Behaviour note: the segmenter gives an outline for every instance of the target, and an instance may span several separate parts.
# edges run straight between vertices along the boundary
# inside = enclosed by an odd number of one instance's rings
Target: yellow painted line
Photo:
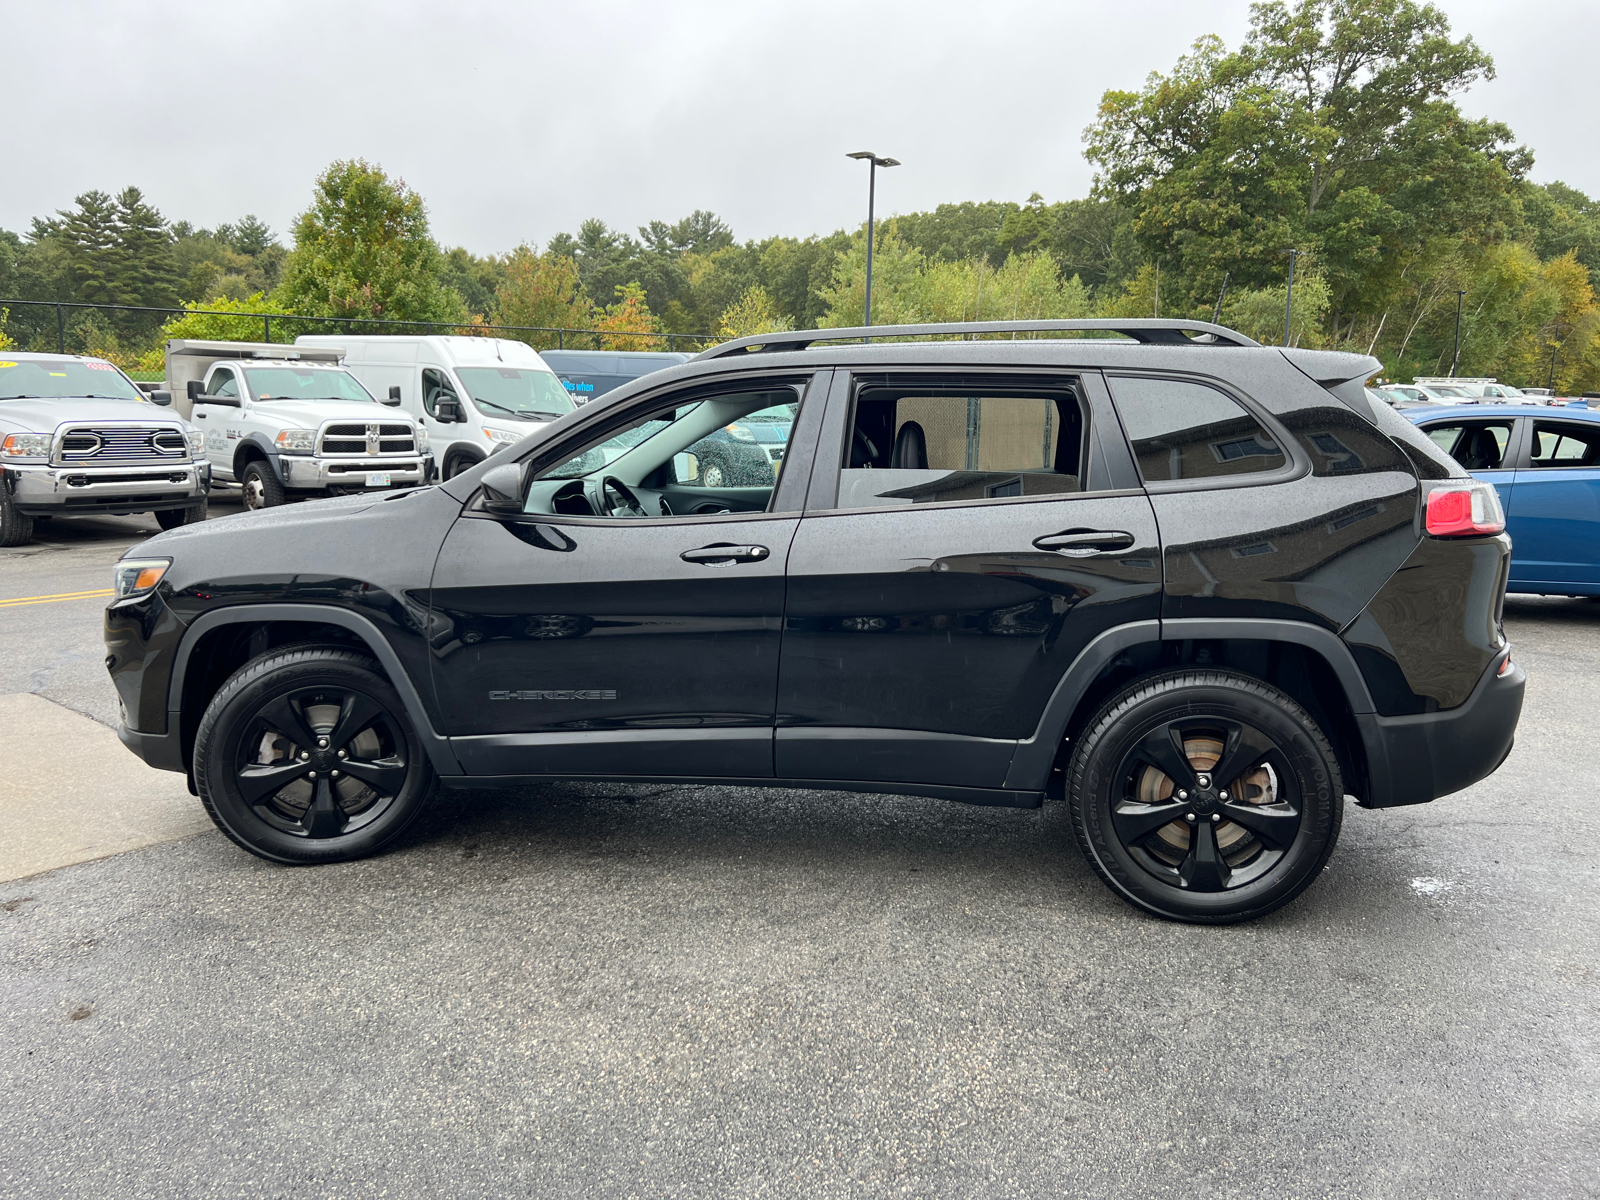
[[[113,589],[107,588],[79,592],[0,600],[0,608],[12,607],[36,604],[51,603],[83,599],[106,597],[113,595]]]

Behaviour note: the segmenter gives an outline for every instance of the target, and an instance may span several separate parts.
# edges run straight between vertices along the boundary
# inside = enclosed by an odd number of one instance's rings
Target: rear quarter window
[[[1194,381],[1141,376],[1120,376],[1111,378],[1114,399],[1145,483],[1227,478],[1275,472],[1288,465],[1288,458],[1275,437],[1240,403],[1216,388]]]

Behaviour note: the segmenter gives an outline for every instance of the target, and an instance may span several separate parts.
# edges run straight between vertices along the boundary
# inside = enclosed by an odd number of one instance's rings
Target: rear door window
[[[1540,421],[1535,423],[1532,443],[1530,449],[1530,467],[1548,469],[1600,466],[1600,425],[1590,426],[1573,423]]]
[[[1430,424],[1424,428],[1429,438],[1467,470],[1493,470],[1508,466],[1507,452],[1514,424],[1509,420],[1496,421],[1455,421]]]
[[[1113,376],[1110,380],[1114,400],[1145,483],[1222,478],[1275,472],[1288,465],[1288,458],[1275,437],[1241,403],[1217,389],[1194,381],[1143,376]]]

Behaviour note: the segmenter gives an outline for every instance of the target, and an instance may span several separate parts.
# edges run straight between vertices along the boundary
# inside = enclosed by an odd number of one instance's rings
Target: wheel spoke
[[[1223,754],[1213,768],[1212,775],[1218,787],[1228,788],[1242,775],[1267,759],[1275,748],[1274,744],[1258,731],[1248,726],[1232,724],[1227,729]]]
[[[1267,805],[1228,803],[1222,806],[1222,815],[1252,832],[1271,848],[1285,850],[1291,845],[1300,828],[1300,813],[1289,805],[1281,802]]]
[[[352,692],[343,699],[339,717],[332,731],[327,735],[329,748],[334,749],[345,747],[352,739],[386,712],[377,702],[362,694]]]
[[[308,751],[316,749],[318,736],[308,726],[300,709],[291,696],[283,696],[271,702],[260,711],[260,720],[301,748]]]
[[[240,791],[247,803],[255,805],[307,771],[307,764],[293,761],[264,765],[252,764],[239,770],[236,777]]]
[[[1158,768],[1172,780],[1175,788],[1191,789],[1195,786],[1194,771],[1184,751],[1182,735],[1175,723],[1169,723],[1158,728],[1147,735],[1134,747],[1133,756]]]
[[[1195,891],[1217,892],[1225,888],[1231,872],[1219,854],[1212,825],[1209,821],[1201,821],[1191,828],[1191,844],[1189,852],[1179,867],[1179,876],[1185,887]]]
[[[1184,808],[1178,803],[1145,804],[1132,801],[1125,801],[1113,807],[1112,820],[1119,838],[1125,846],[1135,845],[1164,825],[1181,818]]]
[[[335,801],[330,781],[324,777],[319,777],[315,782],[314,797],[302,820],[302,824],[310,838],[328,838],[342,833],[346,822],[346,816]]]
[[[350,759],[342,761],[339,768],[349,775],[369,785],[382,796],[391,796],[397,794],[403,785],[407,772],[406,764],[400,759],[392,757],[366,761]]]

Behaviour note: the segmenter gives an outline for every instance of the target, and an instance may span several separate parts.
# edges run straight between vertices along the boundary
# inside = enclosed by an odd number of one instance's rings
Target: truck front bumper
[[[393,458],[354,456],[345,458],[292,455],[284,454],[279,459],[285,486],[292,489],[323,490],[333,487],[366,488],[369,476],[388,474],[389,484],[371,484],[374,488],[383,486],[400,487],[420,486],[428,481],[432,470],[432,454]]]
[[[42,465],[8,464],[0,472],[0,486],[4,486],[19,513],[37,516],[102,513],[123,514],[187,508],[207,497],[211,483],[210,464],[202,461],[118,467],[58,467]]]

